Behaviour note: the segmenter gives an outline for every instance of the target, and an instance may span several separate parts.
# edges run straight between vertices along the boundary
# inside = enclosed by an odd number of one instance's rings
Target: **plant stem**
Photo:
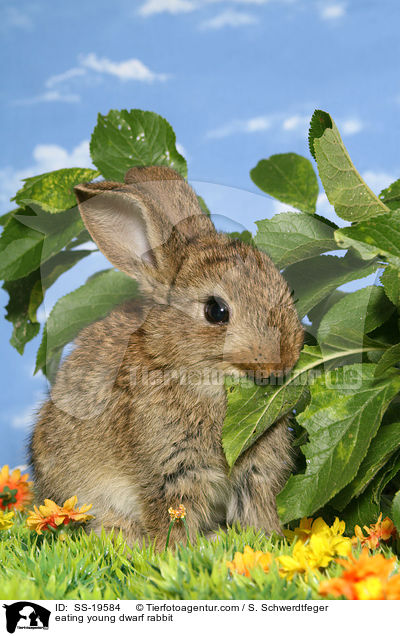
[[[169,527],[166,540],[165,549],[166,551],[167,549],[169,544],[170,536],[172,529],[173,526],[175,522],[175,520],[172,520],[169,525]]]

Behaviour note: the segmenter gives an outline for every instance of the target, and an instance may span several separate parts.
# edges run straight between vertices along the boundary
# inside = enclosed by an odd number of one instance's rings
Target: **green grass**
[[[82,527],[64,533],[62,541],[57,533],[46,533],[41,536],[25,528],[23,517],[19,516],[16,522],[10,530],[0,532],[0,599],[86,599],[91,600],[140,599],[319,599],[317,577],[310,577],[307,584],[302,576],[297,576],[290,582],[280,577],[274,564],[267,575],[260,569],[253,570],[251,579],[236,574],[230,576],[225,562],[232,559],[235,551],[242,551],[245,545],[258,549],[271,551],[276,556],[291,553],[291,548],[283,538],[275,536],[270,538],[251,528],[246,530],[230,529],[226,532],[220,531],[215,541],[209,541],[199,536],[195,546],[179,545],[176,550],[170,549],[162,553],[155,553],[152,547],[138,546],[131,549],[126,546],[121,535],[86,535]],[[325,576],[337,576],[340,570],[338,564],[332,564],[325,572]],[[388,549],[387,556],[393,556]]]

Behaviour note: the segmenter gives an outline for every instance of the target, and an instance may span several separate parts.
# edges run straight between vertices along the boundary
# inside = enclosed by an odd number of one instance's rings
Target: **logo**
[[[48,629],[49,621],[51,612],[45,608],[35,603],[21,601],[9,605],[5,604],[3,606],[6,611],[6,627],[8,632],[12,634],[14,633],[16,629]]]

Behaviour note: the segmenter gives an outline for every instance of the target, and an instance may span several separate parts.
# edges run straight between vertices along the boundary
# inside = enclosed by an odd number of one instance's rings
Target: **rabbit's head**
[[[191,370],[198,373],[216,371],[222,374],[249,374],[261,378],[284,373],[296,363],[303,340],[303,332],[287,284],[268,256],[255,248],[216,231],[210,219],[202,212],[195,194],[188,184],[168,167],[132,168],[126,175],[125,183],[103,182],[78,185],[75,189],[81,214],[87,228],[99,248],[114,266],[139,281],[148,309],[142,329],[142,335],[148,352],[157,367],[166,369]]]

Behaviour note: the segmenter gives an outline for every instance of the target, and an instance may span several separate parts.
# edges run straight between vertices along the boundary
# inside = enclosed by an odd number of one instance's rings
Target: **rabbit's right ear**
[[[151,199],[144,194],[120,183],[108,182],[97,182],[77,185],[74,189],[82,219],[91,236],[101,251],[114,266],[129,275],[144,282],[144,279],[154,278],[161,282],[168,282],[174,268],[171,259],[176,259],[180,249],[183,245],[183,240],[179,232],[175,232],[172,241],[174,245],[169,245],[174,226],[164,215],[158,214]]]

